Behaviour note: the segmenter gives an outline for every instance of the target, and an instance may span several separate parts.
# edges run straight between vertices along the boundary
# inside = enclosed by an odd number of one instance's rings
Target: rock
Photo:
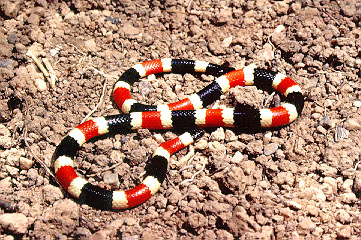
[[[43,91],[47,90],[47,85],[45,81],[46,80],[44,80],[40,78],[36,78],[34,81],[34,83],[36,87],[39,92],[43,92]]]
[[[269,62],[267,61],[270,61],[274,59],[274,51],[272,45],[271,45],[268,43],[266,43],[263,47],[263,49],[259,51],[258,56],[259,59]]]
[[[124,217],[124,224],[128,225],[129,226],[133,226],[137,224],[137,219],[135,218],[130,217],[126,217],[125,219]]]
[[[141,31],[137,28],[133,26],[130,24],[125,24],[119,31],[125,34],[125,36],[134,36],[140,34]]]
[[[208,141],[204,139],[200,139],[197,143],[196,141],[194,148],[195,146],[195,149],[204,150],[208,147]]]
[[[349,119],[344,123],[344,127],[349,130],[359,130],[361,129],[361,125],[354,119]]]
[[[231,162],[237,164],[239,164],[243,161],[244,157],[242,153],[238,151],[237,151],[231,159]]]
[[[118,174],[114,173],[106,172],[104,175],[103,180],[104,178],[104,183],[110,185],[112,189],[118,189],[120,185],[119,178],[118,179]]]
[[[43,194],[44,200],[48,203],[52,204],[56,201],[63,198],[64,197],[63,193],[59,187],[56,187],[52,185],[45,185],[43,189]]]
[[[280,215],[286,218],[288,218],[292,217],[294,212],[289,208],[288,207],[286,208],[281,208],[279,212]]]
[[[306,208],[306,211],[312,216],[318,216],[319,214],[319,208],[316,208],[318,207],[312,205],[308,205]]]
[[[288,3],[287,2],[289,1],[278,1],[276,2],[275,2],[274,6],[275,10],[279,15],[283,15],[287,14],[289,7]]]
[[[335,215],[336,215],[336,219],[343,224],[351,222],[350,221],[350,214],[346,211],[343,209],[341,209],[337,211]]]
[[[292,186],[295,180],[295,179],[292,173],[290,172],[281,172],[279,173],[278,173],[275,179],[274,178],[275,183],[283,185],[281,184],[288,184],[286,185]]]
[[[343,13],[345,15],[348,17],[351,17],[355,15],[356,13],[356,1],[345,1],[341,3],[340,6]]]
[[[109,235],[108,237],[109,233],[109,230],[100,230],[98,231],[93,234],[89,236],[89,240],[104,240],[108,239]]]
[[[38,14],[34,13],[33,13],[27,18],[27,22],[34,25],[38,26],[40,22],[40,18]]]
[[[178,202],[182,196],[182,195],[178,190],[177,192],[176,190],[172,192],[169,197],[169,203],[173,205],[178,203]]]
[[[240,164],[241,166],[241,167],[246,175],[250,175],[253,174],[256,169],[256,165],[254,161],[248,160],[246,161],[245,161]],[[243,155],[242,156],[243,158]]]
[[[5,152],[0,153],[0,157],[3,159],[6,159],[6,161],[5,163],[11,166],[15,167],[19,167],[19,165],[20,157],[24,155],[25,153],[26,152],[22,149],[11,148],[11,149],[3,151]]]
[[[82,240],[89,239],[90,237],[90,235],[92,235],[89,229],[81,227],[78,227],[74,232],[75,237],[78,239]]]
[[[225,135],[224,128],[221,127],[219,128],[215,131],[214,130],[211,134],[211,140],[213,141],[217,141],[219,142],[224,141],[225,137]]]
[[[222,47],[227,48],[231,45],[233,37],[231,36],[226,38],[222,41],[221,45]]]
[[[11,148],[12,145],[13,147],[14,141],[11,136],[10,132],[7,127],[3,126],[5,125],[0,124],[0,146],[4,148],[4,149],[8,149]],[[1,153],[0,156],[3,156]]]
[[[243,190],[245,186],[244,185],[244,174],[243,170],[239,167],[232,167],[226,174],[224,179],[224,183],[230,190],[235,192],[238,190]]]
[[[302,209],[302,205],[294,201],[286,201],[286,206],[290,207],[291,209],[300,210]]]
[[[208,46],[210,51],[215,55],[217,56],[222,54],[223,52],[224,54],[224,48],[221,47],[221,43],[215,40],[211,41],[210,41]]]
[[[158,208],[161,209],[165,209],[167,208],[168,200],[165,196],[164,198],[164,195],[159,195],[157,199],[157,203],[156,203]]]
[[[299,223],[299,227],[301,227],[303,229],[313,231],[311,230],[315,229],[316,225],[309,217],[306,217],[302,219]]]
[[[27,173],[27,177],[30,183],[30,186],[35,184],[36,180],[38,179],[39,175],[37,171],[37,169],[33,168],[32,168],[28,170]]]
[[[89,51],[87,52],[92,52],[96,51],[97,47],[96,43],[94,39],[90,39],[86,41],[84,41],[84,46],[85,50]]]
[[[232,240],[234,239],[233,235],[225,230],[221,229],[223,230],[217,230],[216,235],[217,235],[217,239],[228,240]]]
[[[2,124],[0,124],[0,136],[4,136],[7,137],[11,136],[10,130],[4,125]]]
[[[227,150],[225,146],[225,145],[222,144],[216,141],[212,141],[214,142],[209,142],[208,147],[209,145],[209,148],[212,153],[213,154],[219,156],[224,156],[226,154],[226,150]]]
[[[361,101],[354,101],[354,106],[358,108],[361,107]]]
[[[151,92],[155,91],[154,90],[150,81],[140,81],[138,84],[138,89],[139,93],[143,96],[148,96]],[[153,76],[155,75],[151,75],[149,76]]]
[[[5,178],[0,180],[0,192],[8,192],[5,190],[10,189],[11,192],[12,190],[12,188],[11,177],[9,176]]]
[[[355,176],[356,176],[354,180],[354,187],[353,185],[355,192],[361,192],[361,171],[356,171]]]
[[[8,172],[10,176],[14,177],[18,177],[19,173],[19,169],[15,167],[7,165],[5,165],[4,168],[6,171],[7,172]]]
[[[222,25],[226,23],[232,19],[232,8],[221,8],[219,11],[218,15],[217,13],[214,19],[214,23],[217,25]]]
[[[271,155],[277,151],[279,146],[277,143],[269,143],[271,144],[267,144],[264,148],[264,155],[269,156],[267,155]]]
[[[353,231],[350,225],[345,225],[347,226],[342,226],[336,230],[338,239],[350,239],[351,235],[352,235],[352,231]]]
[[[211,230],[207,230],[204,232],[203,239],[217,239],[217,237],[215,233]]]
[[[31,168],[33,164],[33,161],[29,159],[24,157],[20,157],[19,161],[20,163],[20,168],[23,170],[27,170]]]
[[[326,197],[323,191],[320,189],[313,187],[311,187],[311,189],[313,193],[312,199],[319,202],[324,202],[326,199]]]
[[[200,189],[195,185],[190,185],[188,189],[188,195],[190,198],[197,199],[197,198],[201,193]]]
[[[80,219],[79,208],[80,208],[79,204],[75,202],[71,199],[62,199],[55,202],[51,208],[45,208],[42,216],[41,217],[42,219],[41,224],[44,224],[45,226],[39,226],[44,229],[44,227],[49,225],[49,230],[54,229],[56,224],[57,228],[62,228],[62,234],[68,234],[74,231],[79,225],[79,217]]]
[[[343,192],[348,193],[352,192],[353,180],[351,179],[346,179],[342,185],[341,190],[342,188]]]
[[[356,195],[352,192],[350,193],[345,193],[340,195],[341,201],[347,203],[351,204],[352,203],[356,202],[357,200],[357,199]]]
[[[13,1],[1,1],[0,5],[0,9],[2,13],[6,16],[10,18],[15,18],[18,14],[19,10],[21,9],[20,6],[23,1],[17,0]]]
[[[193,213],[188,216],[188,221],[189,225],[193,228],[197,228],[202,227],[206,225],[207,225],[207,218],[203,215],[199,213]]]
[[[335,194],[337,191],[337,182],[335,178],[329,177],[324,177],[323,182],[331,187],[333,193]]]
[[[5,68],[12,71],[14,68],[16,62],[14,60],[10,59],[0,59],[0,66],[1,68]]]
[[[268,133],[267,131],[264,135],[263,141],[268,144],[272,139],[273,134],[270,130]]]
[[[0,223],[1,229],[3,229],[7,230],[16,234],[24,234],[26,233],[28,228],[32,221],[25,216],[24,214],[20,213],[7,213],[0,215]]]

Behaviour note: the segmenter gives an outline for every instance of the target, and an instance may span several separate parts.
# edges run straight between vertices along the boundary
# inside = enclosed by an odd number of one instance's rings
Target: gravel
[[[0,239],[45,239],[50,238],[105,239],[356,239],[361,235],[360,204],[361,185],[360,90],[361,45],[360,4],[356,1],[192,1],[93,1],[27,1],[13,0],[0,2],[2,26],[0,30],[0,158],[0,200],[5,203],[0,210]],[[118,76],[135,64],[146,60],[165,57],[195,59],[241,68],[252,63],[286,74],[300,84],[306,98],[305,107],[297,121],[281,129],[254,133],[235,129],[219,128],[210,130],[190,149],[185,149],[172,156],[167,176],[159,192],[144,204],[128,211],[100,211],[83,204],[65,193],[54,180],[36,161],[35,155],[51,168],[54,150],[64,136],[84,118],[97,104],[103,88],[104,78],[99,72],[103,72],[109,76],[104,101],[92,116],[114,115],[119,112],[111,98],[111,90]],[[175,132],[142,130],[127,134],[118,133],[86,143],[75,159],[76,171],[93,183],[110,189],[131,188],[141,181],[147,161],[159,143],[177,136]],[[133,95],[138,101],[149,104],[167,103],[182,99],[201,89],[214,79],[210,76],[165,74],[149,77],[148,81],[134,84]],[[210,107],[221,108],[244,104],[260,109],[278,105],[280,98],[251,87],[236,87]],[[26,54],[30,49],[41,60],[46,57],[52,65],[58,78],[55,90]],[[194,150],[194,154],[183,162],[183,157]]]

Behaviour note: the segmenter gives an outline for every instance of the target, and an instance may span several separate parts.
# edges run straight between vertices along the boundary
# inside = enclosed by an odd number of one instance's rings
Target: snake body
[[[54,156],[54,167],[57,178],[66,191],[74,197],[91,206],[102,209],[124,209],[134,207],[144,202],[157,192],[166,176],[168,162],[171,155],[176,152],[191,144],[202,136],[204,132],[203,128],[209,127],[270,128],[283,126],[292,122],[301,114],[304,103],[304,98],[298,84],[283,74],[259,68],[251,65],[239,70],[202,61],[166,58],[157,60],[151,60],[136,65],[123,73],[115,85],[113,93],[113,98],[123,113],[118,115],[99,117],[86,121],[70,131],[57,147]],[[154,153],[150,161],[143,181],[135,187],[125,191],[121,190],[115,191],[109,190],[93,185],[76,173],[73,160],[77,152],[85,142],[94,137],[109,133],[122,133],[143,128],[150,129],[173,129],[177,130],[186,129],[185,133],[174,139],[160,144]],[[200,91],[180,101],[164,105],[153,106],[139,103],[131,97],[131,86],[141,78],[152,74],[169,72],[182,74],[189,73],[195,73],[209,74],[217,77],[212,83]],[[216,100],[231,88],[237,86],[250,86],[253,85],[264,90],[276,90],[284,96],[284,103],[277,107],[259,110],[250,107],[217,109],[207,109],[203,108]]]

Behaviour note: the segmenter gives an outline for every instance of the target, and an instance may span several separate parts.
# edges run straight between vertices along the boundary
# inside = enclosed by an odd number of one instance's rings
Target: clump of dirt
[[[267,1],[224,0],[220,1],[127,1],[47,1],[43,0],[29,1],[12,0],[1,2],[0,55],[0,236],[5,239],[23,238],[136,239],[238,239],[287,239],[291,238],[324,239],[357,239],[361,234],[360,204],[361,186],[361,102],[361,23],[361,4],[355,0],[345,1]],[[158,193],[145,203],[133,209],[124,211],[101,211],[80,203],[64,193],[46,168],[51,166],[52,153],[63,137],[97,106],[93,116],[111,115],[119,112],[111,98],[111,90],[118,76],[133,65],[146,60],[166,57],[202,60],[239,68],[252,63],[286,74],[300,84],[306,98],[304,111],[297,121],[280,130],[251,134],[220,128],[207,134],[194,145],[195,155],[191,160],[180,163],[189,150],[183,150],[172,157],[166,180]],[[175,133],[142,131],[123,135],[119,134],[87,143],[78,153],[75,166],[78,172],[91,182],[113,188],[129,188],[139,182],[146,163],[162,137],[166,140],[176,137]],[[212,81],[213,77],[169,74],[161,76],[150,82],[140,82],[133,88],[134,98],[143,103],[156,104],[173,102],[198,91]],[[268,96],[250,86],[245,89],[237,88],[215,103],[219,108],[235,101],[262,108]],[[34,62],[34,55],[41,63],[45,57],[55,71],[47,79]],[[97,105],[103,93],[105,85],[104,101]]]

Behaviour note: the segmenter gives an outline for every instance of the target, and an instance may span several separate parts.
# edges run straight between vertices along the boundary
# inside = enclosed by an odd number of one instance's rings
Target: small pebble
[[[131,217],[127,217],[124,219],[124,223],[129,226],[133,226],[134,225],[137,223],[137,219]]]
[[[264,140],[265,143],[269,143],[271,140],[272,136],[272,132],[267,132],[264,136],[263,140]]]
[[[340,195],[341,199],[342,202],[347,203],[353,203],[357,201],[357,199],[356,195],[352,192],[350,193],[345,193]]]
[[[278,146],[279,147],[277,143],[269,143],[271,144],[267,144],[264,148],[264,155],[268,156],[269,155],[273,154],[274,153],[278,150]]]
[[[361,107],[361,101],[355,101],[354,104],[354,106],[358,108]]]
[[[324,105],[326,107],[332,107],[334,105],[335,101],[336,100],[326,99]]]
[[[29,159],[24,157],[20,157],[19,161],[20,163],[20,168],[23,170],[27,170],[31,168],[33,164],[33,161]]]
[[[227,48],[231,45],[233,37],[231,36],[226,38],[222,41],[221,45],[222,47]]]
[[[289,208],[288,207],[286,208],[281,208],[279,214],[280,212],[280,216],[281,215],[288,218],[292,217],[294,212]]]
[[[116,173],[111,173],[107,172],[106,174],[105,172],[103,179],[104,179],[104,183],[105,183],[111,186],[113,188],[111,189],[115,189],[119,188],[120,184],[118,176]]]
[[[89,238],[91,234],[90,230],[86,229],[88,228],[79,227],[74,231],[74,235],[78,238],[84,239],[88,239]]]
[[[38,91],[42,92],[46,90],[47,90],[47,86],[45,81],[44,80],[40,78],[36,78],[34,81],[36,88],[37,86]]]
[[[49,185],[44,186],[43,191],[43,197],[46,202],[52,204],[56,201],[63,198],[64,196],[64,195],[60,188],[49,184]]]
[[[308,230],[313,230],[316,226],[316,225],[309,217],[305,217],[304,219],[299,222],[299,226],[303,229]]]
[[[153,90],[152,85],[150,81],[140,81],[138,85],[138,89],[140,94],[144,96],[150,95],[148,94]]]
[[[274,51],[272,45],[271,45],[268,43],[266,43],[263,47],[263,48],[260,53],[261,55],[260,57],[266,61],[270,61],[274,59]]]
[[[13,70],[15,65],[15,61],[11,59],[0,59],[0,68],[5,68],[12,71]]]
[[[361,129],[361,125],[354,119],[349,119],[344,123],[344,127],[349,130],[359,130]]]
[[[159,144],[165,142],[165,141],[162,135],[160,134],[157,134],[153,135],[154,140]]]
[[[316,131],[322,134],[325,135],[327,134],[327,130],[321,126],[319,126],[316,128],[318,130]]]
[[[361,173],[360,171],[356,171],[355,175],[356,175],[355,179],[354,180],[354,189],[356,192],[361,191]]]
[[[20,213],[5,213],[1,215],[0,216],[0,228],[4,230],[7,230],[16,234],[25,234],[28,228],[31,223],[27,217],[24,214]]]
[[[318,207],[312,205],[308,205],[306,208],[306,211],[312,216],[318,216],[319,212],[319,208],[316,208]]]
[[[350,225],[345,225],[347,226],[342,226],[341,228],[337,229],[337,234],[338,238],[336,239],[348,239],[350,238],[352,233],[352,229]]]
[[[195,149],[203,150],[207,148],[208,146],[208,142],[204,139],[202,139],[198,141],[195,145]]]
[[[219,128],[215,131],[214,130],[211,134],[211,140],[221,142],[219,141],[223,141],[225,139],[225,135],[224,128],[221,127]]]
[[[324,193],[321,189],[316,188],[312,188],[313,192],[313,195],[312,199],[319,202],[324,202],[326,199],[326,197]]]
[[[325,177],[323,180],[324,183],[329,185],[330,186],[331,186],[333,193],[336,193],[337,191],[337,182],[335,178],[329,177]]]
[[[287,206],[293,209],[298,210],[302,209],[302,205],[294,201],[288,201],[286,202],[286,206]]]
[[[244,157],[242,153],[238,151],[234,154],[234,155],[231,160],[232,163],[238,164],[243,161]]]
[[[337,211],[335,215],[336,215],[336,219],[343,224],[351,222],[350,221],[350,214],[346,211],[343,209],[341,209]]]
[[[91,235],[90,235],[88,239],[91,240],[104,240],[108,239],[109,235],[108,237],[109,232],[106,230],[100,230],[96,232]]]
[[[351,179],[346,179],[342,185],[342,188],[343,192],[348,193],[352,192],[353,180]]]
[[[312,113],[311,118],[314,119],[320,119],[322,116],[322,114],[320,113]]]
[[[91,52],[96,51],[97,47],[96,43],[94,39],[88,39],[90,40],[84,41],[84,49],[89,52]]]
[[[256,170],[256,166],[254,161],[248,160],[247,161],[243,161],[241,164],[241,166],[245,174],[250,175]]]

